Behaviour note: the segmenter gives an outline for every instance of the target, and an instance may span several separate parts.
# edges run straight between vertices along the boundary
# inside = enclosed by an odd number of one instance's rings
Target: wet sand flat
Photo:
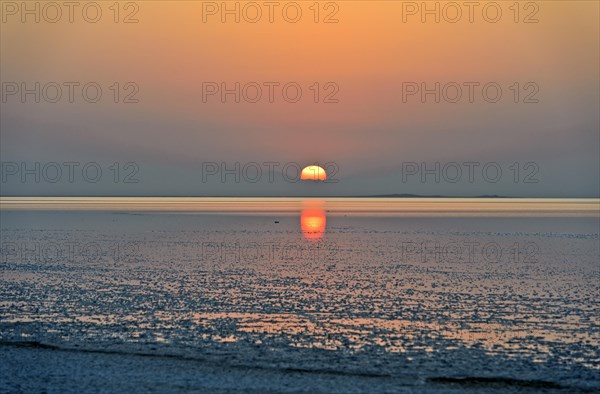
[[[403,215],[369,214],[369,209],[345,209],[315,201],[280,210],[254,213],[132,210],[5,209],[1,211],[0,362],[0,391],[38,391],[42,386],[47,392],[116,391],[301,392],[480,392],[588,392],[600,390],[599,221],[592,209],[585,214],[555,214],[451,215],[441,214]]]

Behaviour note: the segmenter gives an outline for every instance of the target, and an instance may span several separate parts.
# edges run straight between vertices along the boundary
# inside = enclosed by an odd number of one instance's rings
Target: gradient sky
[[[464,15],[457,23],[420,21],[420,15],[403,17],[404,1],[338,1],[337,23],[314,23],[310,2],[300,2],[304,14],[299,23],[287,23],[276,10],[273,24],[264,16],[258,23],[222,23],[216,15],[204,22],[202,1],[140,1],[136,24],[113,23],[108,2],[103,2],[103,20],[94,24],[85,22],[76,11],[74,23],[21,23],[18,16],[4,14],[1,26],[1,81],[5,82],[98,82],[103,88],[103,100],[92,105],[77,98],[75,103],[24,103],[12,96],[0,105],[2,162],[97,162],[106,171],[99,183],[89,183],[78,177],[70,184],[64,175],[58,183],[25,181],[10,176],[1,185],[3,195],[290,195],[366,195],[396,193],[460,195],[494,194],[530,197],[598,197],[600,185],[599,3],[595,1],[539,1],[538,23],[515,23],[508,2],[501,2],[503,14],[499,23],[488,23],[476,9],[473,24]],[[203,162],[236,163],[271,162],[307,164],[336,162],[338,183],[289,183],[277,175],[271,184],[265,169],[261,182],[234,181],[233,176],[223,183],[217,175],[202,181]],[[276,93],[275,103],[221,103],[217,96],[202,102],[203,82],[248,82],[298,82],[304,89],[300,103],[287,103]],[[502,99],[493,105],[484,101],[476,89],[474,103],[421,102],[418,97],[402,101],[402,83],[497,82],[503,89]],[[405,162],[425,162],[430,167],[451,162],[480,162],[474,181],[469,183],[466,171],[458,183],[412,176],[403,182],[402,171]],[[135,162],[139,167],[137,184],[114,183],[107,169],[114,162]],[[134,81],[139,87],[138,104],[113,103],[109,85]],[[314,83],[336,82],[338,103],[314,103],[308,87]],[[536,82],[538,103],[515,103],[509,85]],[[529,170],[521,169],[519,182],[514,182],[511,165],[536,162],[538,183],[522,183]],[[482,178],[480,168],[486,163],[498,163],[504,174],[496,184]],[[521,9],[520,20],[532,11]]]

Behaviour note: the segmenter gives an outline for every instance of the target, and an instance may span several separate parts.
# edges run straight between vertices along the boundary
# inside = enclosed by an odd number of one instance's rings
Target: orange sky
[[[315,161],[337,161],[349,177],[392,171],[399,163],[398,157],[414,160],[473,160],[486,158],[509,161],[562,160],[562,172],[548,186],[570,179],[566,173],[579,173],[598,160],[590,148],[598,145],[599,38],[597,1],[559,1],[537,2],[536,23],[521,23],[534,9],[521,4],[518,24],[508,2],[499,2],[503,13],[499,23],[487,23],[478,7],[470,24],[466,13],[457,23],[420,21],[420,14],[403,17],[403,9],[410,1],[337,1],[336,23],[314,23],[313,2],[298,2],[304,14],[298,23],[287,23],[276,9],[273,24],[264,16],[258,23],[221,23],[219,14],[203,17],[204,1],[139,1],[133,24],[113,23],[109,2],[102,2],[103,16],[99,23],[86,23],[76,11],[74,23],[20,23],[19,15],[7,15],[3,4],[1,81],[98,81],[106,88],[116,81],[134,81],[140,88],[138,104],[128,106],[104,100],[93,107],[84,103],[24,105],[13,100],[2,104],[3,157],[17,158],[44,153],[40,146],[82,152],[91,157],[110,158],[124,154],[159,168],[165,164],[186,167],[197,164],[198,160],[290,160],[308,164]],[[504,87],[503,100],[493,105],[478,99],[475,103],[441,104],[402,101],[402,84],[406,82],[497,82]],[[222,103],[217,95],[202,103],[202,83],[270,82],[296,82],[304,88],[300,103],[288,104],[278,94],[274,103]],[[508,86],[532,81],[540,87],[539,105],[513,104]],[[333,82],[338,89],[336,104],[314,103],[310,85]],[[589,182],[599,182],[596,169],[590,180],[580,179],[572,186],[589,192]],[[320,1],[320,20],[336,8]],[[129,12],[123,1],[120,19]],[[18,134],[28,127],[31,134]]]

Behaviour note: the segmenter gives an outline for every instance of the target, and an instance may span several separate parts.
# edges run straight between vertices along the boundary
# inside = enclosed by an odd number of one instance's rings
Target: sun
[[[324,181],[328,178],[325,170],[321,167],[317,165],[309,165],[302,170],[300,178],[301,180]]]

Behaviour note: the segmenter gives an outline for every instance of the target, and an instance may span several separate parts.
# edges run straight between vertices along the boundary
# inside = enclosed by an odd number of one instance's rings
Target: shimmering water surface
[[[42,371],[103,362],[110,379],[97,371],[84,374],[79,381],[109,380],[116,385],[137,382],[171,391],[203,390],[364,392],[423,391],[581,391],[600,390],[599,200],[447,199],[1,199],[0,366],[11,373],[0,379],[0,389],[10,390],[35,385]]]

